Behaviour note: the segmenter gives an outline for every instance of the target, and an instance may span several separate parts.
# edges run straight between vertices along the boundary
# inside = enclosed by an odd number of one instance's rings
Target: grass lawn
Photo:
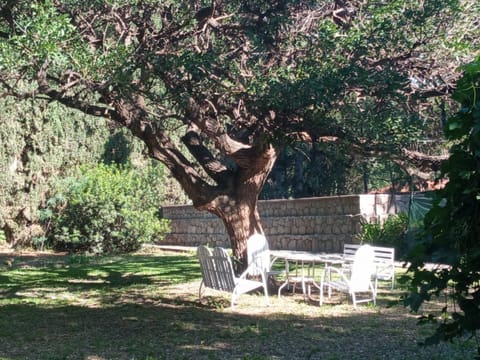
[[[391,293],[386,285],[379,295],[379,304],[375,307],[361,303],[356,311],[346,298],[334,298],[329,304],[319,307],[318,303],[306,302],[301,294],[287,294],[280,299],[272,295],[271,306],[265,307],[262,294],[240,295],[238,306],[232,311],[229,307],[230,296],[208,289],[202,302],[198,302],[198,288],[200,281],[200,270],[194,254],[159,252],[117,257],[76,257],[47,254],[0,254],[0,359],[246,359],[410,359],[474,359],[476,345],[468,341],[423,347],[416,344],[431,332],[430,328],[417,325],[417,315],[410,314],[401,304],[391,306],[391,300],[398,300],[399,290]]]

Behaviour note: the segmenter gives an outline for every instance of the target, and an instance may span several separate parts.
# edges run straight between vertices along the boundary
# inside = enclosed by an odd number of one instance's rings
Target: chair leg
[[[268,293],[268,287],[267,280],[268,280],[267,276],[263,273],[262,274],[263,285],[264,293],[267,307],[268,306],[270,305]]]
[[[323,290],[324,284],[322,283],[320,283],[320,296],[319,305],[322,306],[323,304]]]
[[[235,302],[237,296],[236,291],[235,289],[232,293],[231,298],[231,308],[233,311]]]
[[[200,284],[199,291],[199,301],[201,301],[202,287],[204,284],[203,278]]]
[[[283,284],[279,287],[278,292],[278,298],[282,297],[281,296],[281,292],[284,287],[287,287],[287,290],[291,289],[290,288],[290,282],[288,278],[287,276],[287,278]]]

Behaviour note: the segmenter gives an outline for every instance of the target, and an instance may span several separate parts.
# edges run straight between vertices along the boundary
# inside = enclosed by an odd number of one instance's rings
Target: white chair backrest
[[[231,292],[235,287],[235,278],[232,265],[231,260],[224,248],[214,248],[213,251],[202,245],[197,247],[197,255],[200,262],[202,275],[205,286],[219,290],[227,291]]]
[[[372,277],[375,271],[374,254],[373,248],[369,245],[363,245],[356,251],[352,268],[351,276],[350,281],[350,289],[353,291],[367,291],[371,283]]]
[[[220,290],[231,292],[233,291],[236,285],[232,262],[230,257],[225,249],[220,247],[213,248],[212,255],[213,261],[215,265],[215,272],[217,279],[218,283],[216,288]]]
[[[215,288],[217,284],[217,280],[215,274],[215,266],[212,258],[212,254],[210,250],[205,246],[202,245],[197,248],[197,255],[201,266],[200,266],[204,282],[207,287]]]
[[[269,249],[268,242],[265,236],[261,234],[253,234],[247,241],[247,249],[248,265],[251,266],[249,274],[255,276],[265,272],[270,271],[270,253]],[[251,264],[256,264],[252,267]]]

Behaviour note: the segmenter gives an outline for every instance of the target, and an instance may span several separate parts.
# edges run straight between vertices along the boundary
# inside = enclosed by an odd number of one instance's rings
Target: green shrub
[[[362,244],[364,243],[369,244],[376,243],[381,237],[383,229],[381,224],[376,222],[371,223],[365,222],[363,223],[362,224],[362,232],[357,235],[357,239],[359,239]]]
[[[161,179],[162,175],[158,173],[163,168],[157,167],[147,167],[141,170],[118,165],[97,165],[96,167],[83,169],[78,177],[66,178],[57,193],[48,200],[46,208],[42,210],[41,217],[47,229],[47,235],[45,239],[40,239],[57,250],[67,250],[73,252],[88,252],[97,254],[112,253],[123,253],[138,250],[142,243],[160,240],[169,230],[168,221],[160,218],[158,201],[161,196],[155,190],[155,179]]]
[[[391,215],[382,223],[362,223],[362,232],[357,236],[361,243],[369,243],[377,245],[383,245],[395,247],[397,256],[402,256],[405,250],[404,247],[405,246],[404,241],[408,223],[408,213],[398,213],[400,214]]]

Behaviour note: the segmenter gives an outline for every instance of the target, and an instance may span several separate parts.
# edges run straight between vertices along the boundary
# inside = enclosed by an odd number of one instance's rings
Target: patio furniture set
[[[225,249],[218,247],[212,250],[204,246],[198,246],[197,253],[201,266],[202,280],[199,290],[199,299],[205,287],[231,293],[231,304],[232,310],[238,296],[256,289],[262,288],[265,295],[266,304],[269,304],[267,284],[270,279],[274,279],[283,274],[285,279],[278,289],[278,297],[281,297],[282,290],[287,287],[293,291],[300,285],[304,296],[311,298],[312,289],[319,289],[319,304],[323,305],[325,289],[329,298],[334,290],[350,295],[355,308],[359,302],[371,302],[376,303],[376,296],[379,281],[389,280],[393,290],[395,279],[394,248],[354,244],[345,244],[343,253],[337,254],[282,250],[270,251],[267,239],[262,234],[255,234],[249,238],[247,243],[248,267],[239,277],[235,276],[230,257]],[[276,261],[284,261],[284,269],[280,271],[278,266],[273,266]],[[315,276],[315,271],[321,263],[322,267],[322,273]]]

